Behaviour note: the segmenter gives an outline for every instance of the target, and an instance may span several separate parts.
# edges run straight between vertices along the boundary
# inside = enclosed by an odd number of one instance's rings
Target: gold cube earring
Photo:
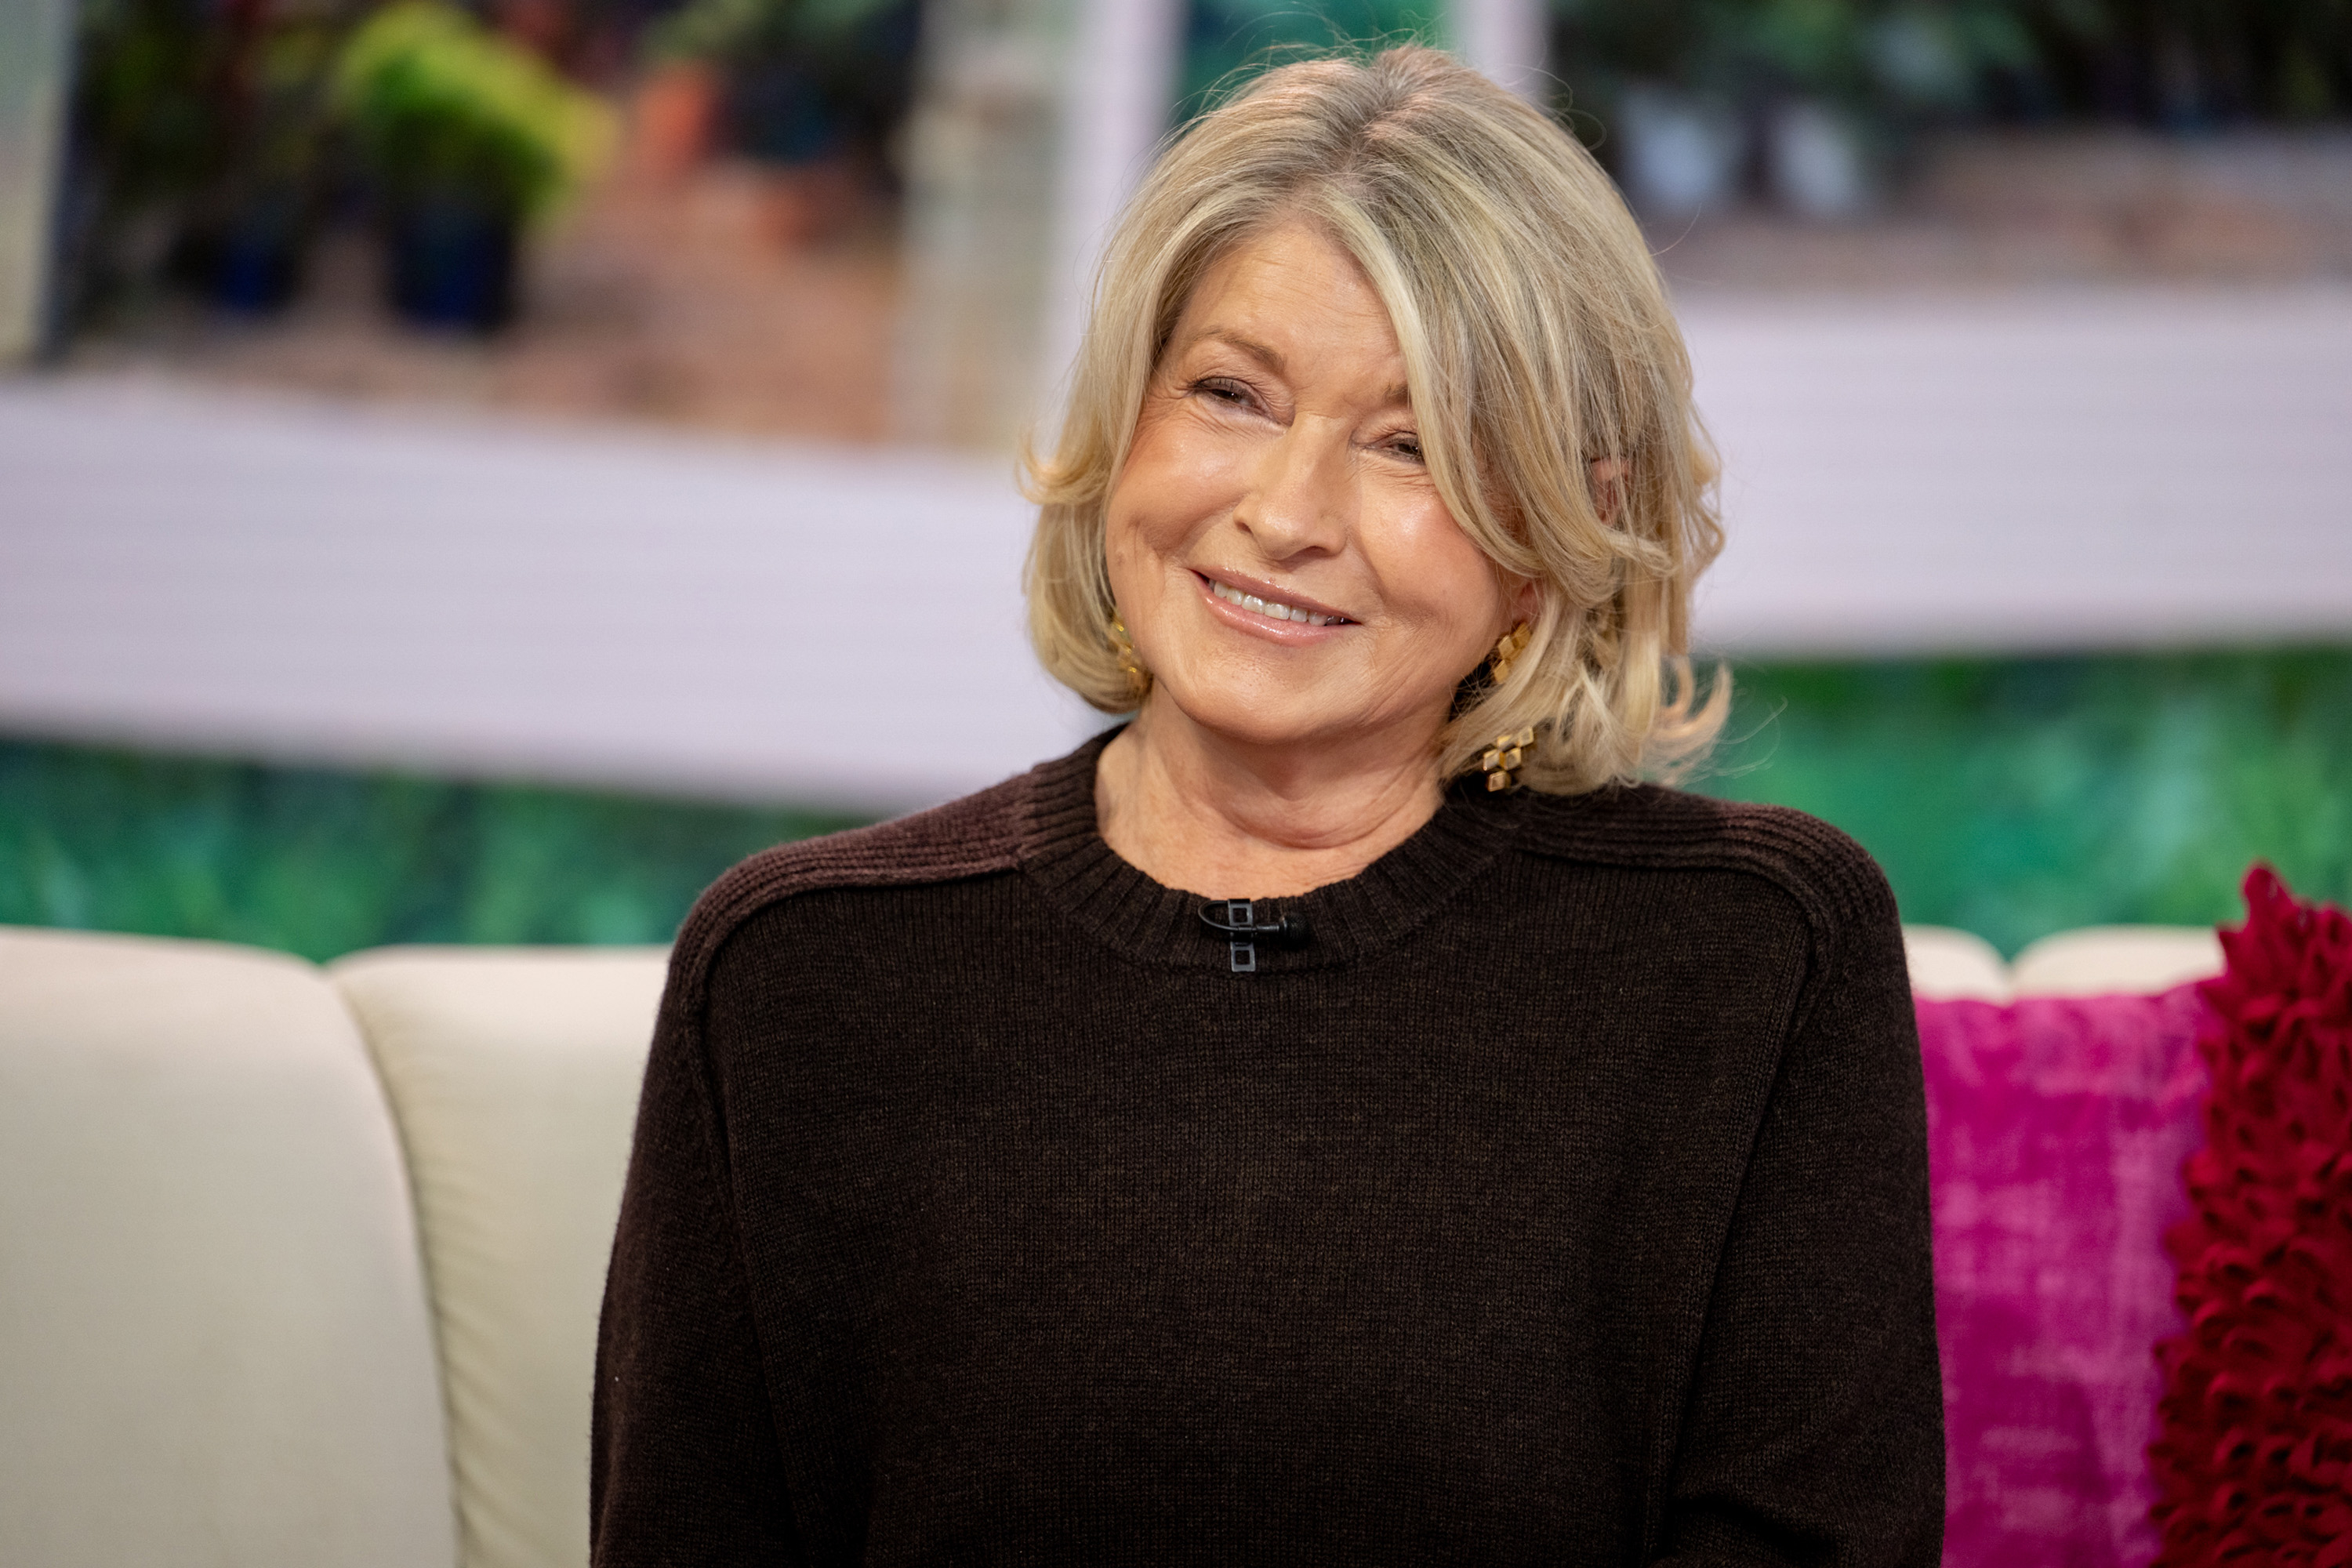
[[[1529,623],[1522,622],[1499,640],[1488,662],[1492,682],[1498,687],[1507,679],[1513,662],[1532,638]]]
[[[1525,750],[1534,744],[1536,731],[1530,725],[1514,735],[1507,733],[1497,736],[1493,745],[1484,752],[1480,763],[1486,776],[1486,787],[1489,792],[1502,791],[1515,787],[1514,771],[1521,767],[1525,760]]]
[[[1152,682],[1150,673],[1142,666],[1120,615],[1115,609],[1108,620],[1108,639],[1119,668],[1126,677],[1132,696],[1139,705],[1149,695]]]

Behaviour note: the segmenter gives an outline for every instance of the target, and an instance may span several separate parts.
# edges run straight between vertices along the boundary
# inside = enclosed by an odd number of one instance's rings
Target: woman
[[[1920,1071],[1892,898],[1863,852],[1813,820],[1630,782],[1696,752],[1721,719],[1678,677],[1691,582],[1717,545],[1680,343],[1639,234],[1591,161],[1544,117],[1438,54],[1407,49],[1276,70],[1167,153],[1114,236],[1059,449],[1034,474],[1043,504],[1029,578],[1034,637],[1048,669],[1128,725],[991,791],[899,823],[772,850],[722,879],[681,931],[647,1079],[604,1310],[593,1450],[597,1563],[1935,1563],[1943,1483]]]

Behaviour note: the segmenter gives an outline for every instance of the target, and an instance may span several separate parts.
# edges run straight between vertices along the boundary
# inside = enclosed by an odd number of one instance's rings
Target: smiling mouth
[[[1309,611],[1278,602],[1268,601],[1232,586],[1204,574],[1201,574],[1213,595],[1244,610],[1274,619],[1318,626],[1355,625],[1345,616]]]

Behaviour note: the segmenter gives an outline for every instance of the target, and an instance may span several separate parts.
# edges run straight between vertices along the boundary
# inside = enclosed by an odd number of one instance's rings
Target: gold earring
[[[1507,679],[1513,661],[1531,640],[1531,629],[1528,623],[1523,621],[1499,640],[1488,661],[1493,683],[1498,687]]]
[[[1493,746],[1483,753],[1481,764],[1486,775],[1486,787],[1489,792],[1507,790],[1516,786],[1513,772],[1523,764],[1525,749],[1535,743],[1535,731],[1530,725],[1515,735],[1507,733],[1496,737]]]
[[[1115,609],[1108,621],[1108,643],[1122,671],[1126,676],[1132,696],[1139,704],[1149,695],[1153,681],[1150,674],[1140,662],[1120,616]]]

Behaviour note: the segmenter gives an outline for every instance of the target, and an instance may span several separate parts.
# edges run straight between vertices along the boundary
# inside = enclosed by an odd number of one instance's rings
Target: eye
[[[1417,433],[1402,432],[1390,437],[1381,444],[1383,449],[1407,461],[1418,464],[1426,460],[1423,448]]]
[[[1244,384],[1227,377],[1213,376],[1202,378],[1192,383],[1187,391],[1232,407],[1247,407],[1254,401],[1251,392]]]

